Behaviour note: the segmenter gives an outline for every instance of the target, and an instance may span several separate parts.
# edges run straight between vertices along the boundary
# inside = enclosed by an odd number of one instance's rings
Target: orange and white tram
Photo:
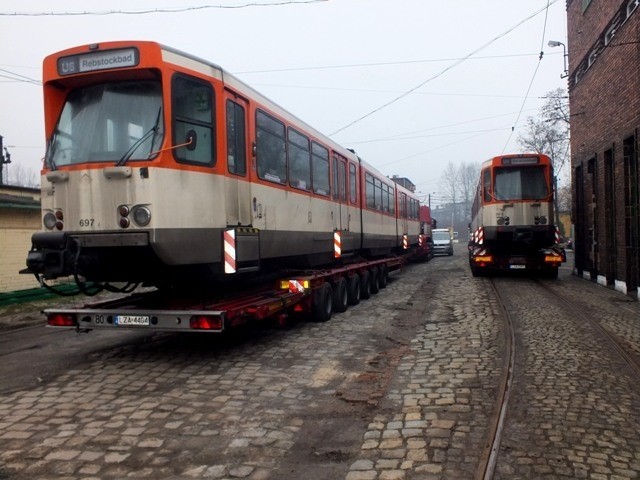
[[[340,256],[377,256],[410,250],[418,244],[420,231],[418,198],[345,149],[216,65],[150,41],[119,41],[75,47],[46,57],[43,72],[47,150],[42,173],[42,231],[33,235],[25,273],[35,274],[41,281],[69,276],[94,282],[142,282],[158,286],[215,281],[249,271],[328,265]]]
[[[469,259],[473,275],[498,270],[534,271],[548,277],[557,278],[559,264],[565,259],[558,245],[558,233],[555,223],[553,201],[554,196],[552,163],[550,158],[543,154],[527,153],[495,156],[483,163],[472,209],[472,221],[470,226]]]

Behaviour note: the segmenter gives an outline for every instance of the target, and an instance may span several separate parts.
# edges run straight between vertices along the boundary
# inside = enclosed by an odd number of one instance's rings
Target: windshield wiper
[[[45,164],[48,164],[51,170],[57,170],[57,166],[53,158],[55,153],[55,149],[56,141],[58,134],[58,129],[53,134],[48,144],[45,156]]]
[[[124,154],[116,163],[115,166],[121,166],[125,164],[131,157],[138,148],[147,140],[151,137],[151,143],[152,147],[159,127],[161,117],[162,107],[160,107],[157,115],[155,123],[151,129],[149,130],[130,147]]]

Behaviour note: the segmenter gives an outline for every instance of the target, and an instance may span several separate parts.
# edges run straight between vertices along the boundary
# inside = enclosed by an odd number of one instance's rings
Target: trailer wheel
[[[348,291],[347,282],[344,277],[340,277],[333,286],[333,312],[341,313],[347,310],[348,304]]]
[[[473,277],[477,277],[482,276],[482,274],[477,266],[470,265],[471,272]]]
[[[376,294],[379,292],[380,288],[380,270],[376,267],[375,267],[371,269],[370,274],[370,282],[371,286],[370,289],[372,294]]]
[[[369,299],[371,296],[371,277],[370,272],[365,270],[362,274],[361,281],[360,289],[361,293],[361,299]]]
[[[333,297],[331,285],[325,282],[321,287],[316,290],[314,294],[313,310],[313,319],[317,322],[326,322],[331,318],[333,311]]]
[[[360,303],[361,295],[360,277],[358,274],[354,274],[348,281],[348,303],[351,305],[356,305]]]
[[[380,283],[380,288],[386,288],[387,284],[388,284],[389,274],[388,268],[386,265],[382,265],[380,269],[380,280],[379,285]]]
[[[540,275],[542,278],[549,279],[557,279],[558,277],[558,267],[550,267],[543,269],[540,271]]]

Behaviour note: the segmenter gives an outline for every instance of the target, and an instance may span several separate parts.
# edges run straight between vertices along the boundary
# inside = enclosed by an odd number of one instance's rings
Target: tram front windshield
[[[164,133],[162,117],[162,98],[160,82],[148,82],[129,82],[107,83],[75,89],[68,95],[54,133],[49,141],[46,162],[51,168],[88,162],[124,162],[130,160],[146,160],[161,146]]]
[[[495,170],[494,187],[494,196],[496,200],[541,200],[546,199],[549,195],[549,191],[544,173],[544,167],[539,166],[533,167],[509,168],[498,168]]]

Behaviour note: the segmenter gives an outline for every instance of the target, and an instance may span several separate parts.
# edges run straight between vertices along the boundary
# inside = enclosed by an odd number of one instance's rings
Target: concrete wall
[[[31,275],[21,275],[17,272],[26,267],[26,258],[31,246],[31,235],[41,228],[39,200],[39,191],[32,189],[21,189],[17,187],[0,186],[0,292],[4,292],[39,287],[38,281]]]

